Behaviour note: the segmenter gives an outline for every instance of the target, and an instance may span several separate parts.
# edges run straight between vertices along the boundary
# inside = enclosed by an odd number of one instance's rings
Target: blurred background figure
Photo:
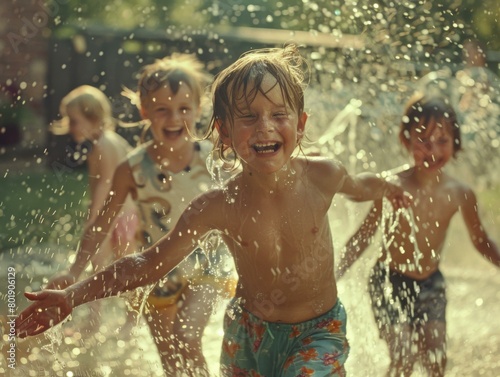
[[[461,97],[459,103],[459,108],[461,112],[476,111],[483,108],[488,108],[490,103],[494,103],[498,105],[499,95],[500,81],[497,75],[491,71],[488,66],[485,46],[477,40],[469,39],[463,43],[463,48],[462,52],[464,64],[464,68],[457,72],[456,77],[460,85],[459,93]]]
[[[500,108],[500,81],[497,75],[488,68],[486,47],[476,39],[469,39],[464,42],[462,51],[464,63],[464,67],[456,73],[456,94],[458,95],[456,107],[459,119],[463,126],[462,130],[464,139],[465,158],[475,172],[475,176],[479,187],[492,185],[495,178],[494,169],[499,161]]]
[[[90,228],[100,215],[111,190],[113,177],[116,169],[132,149],[131,145],[115,131],[116,123],[113,117],[110,102],[102,91],[92,86],[83,85],[74,89],[63,98],[60,105],[61,120],[53,123],[51,129],[54,134],[61,134],[68,133],[72,140],[68,152],[71,159],[86,161],[87,165],[90,196],[90,203],[85,228]],[[94,272],[104,267],[114,260],[134,251],[136,247],[135,237],[138,226],[138,218],[136,206],[130,196],[123,203],[118,214],[109,225],[111,230],[99,245],[99,252],[92,257],[91,261]],[[100,302],[92,303],[91,312],[91,318],[86,329],[92,332],[99,328],[99,315]],[[133,324],[133,316],[128,313],[128,323]]]
[[[113,118],[110,102],[104,93],[97,88],[87,85],[82,85],[73,90],[62,99],[60,109],[62,120],[54,123],[52,129],[54,133],[69,133],[76,148],[71,152],[83,154],[72,158],[86,160],[87,165],[90,193],[90,203],[87,223],[86,227],[90,226],[100,214],[112,187],[112,180],[116,169],[132,149],[131,145],[122,137],[115,132],[116,124]],[[100,251],[91,259],[95,270],[103,267],[113,260],[134,251],[136,246],[135,237],[138,221],[135,204],[130,197],[121,206],[121,211],[111,226],[112,230],[100,245]]]

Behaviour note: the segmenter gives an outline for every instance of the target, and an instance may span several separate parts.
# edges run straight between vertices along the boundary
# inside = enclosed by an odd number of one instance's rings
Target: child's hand
[[[413,197],[399,186],[389,182],[386,182],[386,186],[385,190],[384,195],[391,203],[395,210],[402,208],[409,208],[413,201]]]
[[[37,335],[45,331],[64,320],[72,311],[72,307],[69,302],[66,291],[56,290],[44,290],[44,291],[33,293],[26,292],[25,295],[29,300],[36,301],[23,311],[16,320],[16,332],[20,338]]]
[[[76,280],[75,276],[69,273],[64,273],[56,276],[49,280],[49,281],[45,287],[46,290],[51,289],[63,289],[75,283],[77,281]]]

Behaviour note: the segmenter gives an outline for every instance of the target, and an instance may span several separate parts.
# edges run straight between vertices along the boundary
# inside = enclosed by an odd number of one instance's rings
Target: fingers
[[[36,318],[35,318],[42,309],[40,309],[40,304],[34,303],[27,308],[23,310],[20,314],[16,319],[16,331],[19,337],[23,338],[31,334],[33,326],[36,326],[37,322]],[[36,294],[26,292],[29,294],[25,296],[31,299],[29,296],[36,296]]]
[[[39,292],[25,292],[25,296],[34,303],[22,311],[16,320],[16,331],[19,337],[22,338],[39,334],[45,331],[64,320],[72,311],[72,307],[66,300],[64,291],[50,290],[46,290]]]
[[[18,337],[23,338],[30,335],[33,329],[33,326],[36,326],[36,322],[32,321],[33,313],[27,313],[25,309],[16,319],[16,332],[18,336]]]
[[[28,336],[33,336],[44,332],[60,322],[68,316],[57,307],[43,308],[38,305],[31,305],[33,306],[22,312],[16,320],[16,332],[20,338],[24,338]]]
[[[39,303],[35,302],[22,311],[16,319],[16,324],[20,324],[27,320],[40,310],[40,306]],[[37,294],[26,292],[25,295],[28,299],[32,300],[36,300]]]
[[[43,320],[40,318],[31,317],[18,325],[16,323],[16,331],[19,338],[25,338],[29,336],[34,336],[44,332],[53,326],[54,320]]]
[[[44,296],[41,296],[43,292],[43,291],[39,292],[26,292],[24,293],[25,297],[32,301],[40,300]]]
[[[413,198],[410,194],[406,192],[399,186],[388,182],[388,189],[386,192],[386,196],[389,200],[395,210],[403,208],[409,208],[413,202]]]
[[[27,331],[25,332],[26,336],[35,336],[40,334],[44,332],[50,328],[42,325],[37,324],[33,324],[32,328],[28,329],[30,330],[29,332]]]
[[[30,336],[38,335],[39,334],[46,330],[45,326],[39,324],[35,322],[25,322],[20,325],[16,327],[17,335],[20,339]]]
[[[403,195],[397,195],[390,199],[394,209],[406,208],[410,207],[413,201],[412,197],[411,196],[406,194],[407,193],[403,193]]]
[[[408,208],[413,204],[414,200],[412,195],[406,192],[405,191],[403,197],[404,207],[407,208]]]

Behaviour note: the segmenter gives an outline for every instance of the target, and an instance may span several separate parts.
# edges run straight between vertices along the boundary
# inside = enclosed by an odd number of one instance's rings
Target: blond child
[[[344,365],[349,349],[345,332],[346,320],[344,308],[338,298],[334,272],[333,247],[327,211],[335,194],[343,193],[355,200],[370,200],[388,197],[397,207],[408,205],[408,199],[399,187],[370,174],[350,176],[339,162],[296,155],[306,127],[307,115],[304,111],[304,60],[295,46],[291,45],[284,48],[255,50],[246,54],[216,76],[212,89],[213,115],[209,134],[217,138],[215,147],[219,155],[241,163],[241,171],[229,180],[224,187],[212,189],[192,201],[169,233],[142,254],[126,257],[91,278],[60,291],[47,291],[25,294],[28,298],[36,301],[18,317],[17,327],[20,336],[33,335],[44,331],[70,314],[73,307],[89,301],[113,295],[155,282],[189,255],[205,235],[216,232],[222,237],[234,258],[239,278],[235,296],[227,308],[221,362],[221,375],[297,376],[315,371],[330,376],[345,374]]]
[[[461,148],[461,135],[455,111],[447,101],[438,97],[427,97],[417,92],[408,103],[401,123],[400,140],[413,159],[413,165],[397,174],[394,178],[414,199],[410,209],[402,212],[405,216],[384,216],[382,199],[375,202],[363,223],[347,243],[339,264],[337,278],[341,277],[366,249],[380,226],[383,232],[380,256],[370,275],[369,288],[374,316],[382,338],[387,342],[391,360],[387,376],[410,376],[415,363],[420,360],[428,375],[443,376],[446,365],[446,303],[445,280],[439,269],[441,255],[451,220],[457,213],[461,214],[475,248],[488,260],[500,267],[500,255],[496,245],[487,234],[479,217],[476,196],[471,188],[445,173],[444,168]]]
[[[113,176],[118,166],[132,149],[131,145],[115,131],[116,123],[113,117],[110,103],[103,91],[88,85],[83,85],[74,89],[61,100],[60,111],[62,118],[52,129],[55,134],[68,133],[76,144],[88,149],[88,153],[85,155],[88,171],[90,194],[89,216],[84,227],[88,229],[95,222],[104,206],[111,189]],[[91,260],[95,271],[103,267],[113,260],[117,259],[135,249],[135,231],[138,223],[135,205],[131,199],[127,199],[122,205],[119,213],[110,225],[110,230],[105,238],[100,242],[100,253],[93,256]]]
[[[190,201],[212,185],[211,175],[207,169],[206,160],[212,148],[211,142],[195,142],[196,124],[200,118],[205,87],[210,79],[203,66],[193,55],[174,54],[144,67],[139,78],[137,91],[128,90],[124,92],[138,107],[147,128],[143,134],[152,134],[151,139],[130,152],[126,160],[119,165],[114,176],[110,194],[100,215],[86,231],[75,261],[68,273],[53,279],[51,286],[65,287],[76,279],[101,247],[102,242],[110,231],[110,226],[126,201],[133,198],[139,209],[139,244],[145,247],[151,245],[172,228]],[[178,369],[190,376],[200,376],[208,374],[208,367],[202,351],[202,337],[217,297],[231,273],[228,269],[223,274],[215,274],[212,264],[225,262],[223,252],[211,250],[208,261],[204,253],[198,251],[167,275],[148,295],[145,311],[147,322],[159,353],[164,371],[170,375]],[[141,301],[132,305],[141,311]]]

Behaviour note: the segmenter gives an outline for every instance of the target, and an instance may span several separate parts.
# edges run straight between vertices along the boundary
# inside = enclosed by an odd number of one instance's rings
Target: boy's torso
[[[398,227],[386,239],[394,237],[389,248],[391,256],[391,268],[415,279],[424,279],[437,270],[439,266],[441,253],[444,247],[447,233],[451,220],[459,209],[461,192],[459,182],[443,175],[443,181],[439,184],[428,190],[415,186],[410,179],[405,179],[404,174],[400,182],[403,188],[413,196],[413,203],[411,210],[406,212],[411,216],[398,216]]]
[[[228,226],[223,238],[233,254],[240,278],[236,295],[243,298],[244,307],[257,316],[270,322],[279,322],[294,323],[317,317],[333,307],[337,299],[336,285],[333,270],[333,245],[327,213],[332,200],[306,177],[299,175],[308,173],[304,168],[289,185],[288,189],[267,194],[246,190],[237,181],[233,182],[233,188],[240,185],[238,190],[228,190],[237,193],[231,200],[227,200],[221,215],[226,219]]]

